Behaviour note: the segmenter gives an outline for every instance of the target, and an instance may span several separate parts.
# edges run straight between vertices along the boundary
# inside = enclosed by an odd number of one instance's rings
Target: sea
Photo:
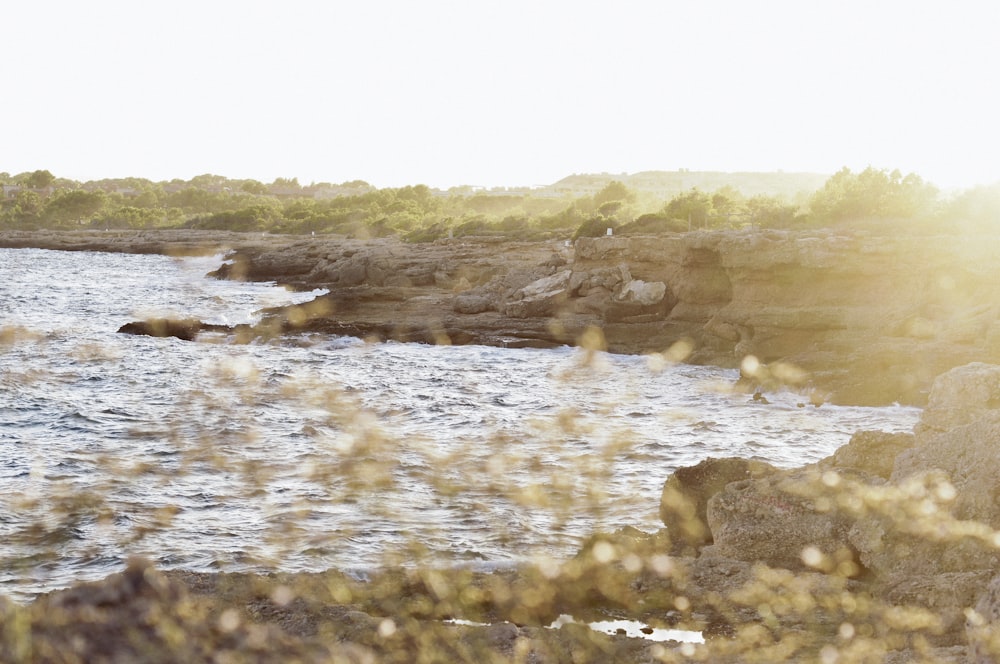
[[[735,389],[736,371],[665,362],[662,355],[614,355],[571,348],[531,349],[386,343],[318,335],[242,338],[215,332],[190,341],[118,334],[121,324],[156,316],[192,317],[226,325],[257,322],[264,308],[306,303],[321,292],[292,292],[272,283],[239,283],[208,278],[225,256],[197,258],[0,248],[0,593],[18,601],[120,570],[131,555],[147,556],[163,569],[234,572],[368,570],[386,565],[466,565],[487,567],[571,557],[590,534],[631,527],[648,532],[659,530],[658,506],[663,483],[674,470],[713,457],[740,456],[791,468],[827,457],[859,430],[910,431],[920,415],[917,408],[816,406],[794,392],[768,394],[763,401]]]

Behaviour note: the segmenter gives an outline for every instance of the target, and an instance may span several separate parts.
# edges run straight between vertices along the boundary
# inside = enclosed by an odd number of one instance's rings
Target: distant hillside
[[[599,191],[611,181],[620,181],[633,190],[650,193],[668,199],[694,188],[710,193],[726,185],[732,187],[748,197],[760,194],[782,196],[792,200],[803,193],[810,193],[823,187],[830,174],[779,172],[736,172],[682,171],[647,171],[631,174],[573,174],[551,185],[547,188],[563,194],[590,195]]]

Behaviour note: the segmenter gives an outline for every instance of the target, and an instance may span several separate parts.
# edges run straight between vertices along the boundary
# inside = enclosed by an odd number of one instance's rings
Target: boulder
[[[158,337],[173,337],[187,341],[193,341],[204,326],[201,321],[194,319],[173,319],[158,318],[142,321],[134,321],[121,326],[116,332],[124,334]]]
[[[558,311],[560,305],[568,299],[571,270],[564,270],[553,275],[536,280],[517,291],[507,303],[505,309],[505,314],[513,318],[525,318],[554,316]]]
[[[488,296],[471,293],[464,293],[456,296],[453,305],[453,309],[456,313],[467,314],[476,314],[494,310],[496,306],[493,300]]]
[[[980,574],[1000,567],[1000,551],[996,531],[1000,526],[1000,413],[994,401],[1000,394],[1000,368],[976,363],[951,370],[934,381],[928,405],[916,430],[913,445],[899,452],[884,492],[864,498],[865,510],[852,528],[849,540],[858,551],[861,563],[872,572],[878,585],[886,589],[899,588],[915,578],[927,579],[954,574]],[[948,602],[947,593],[953,593],[952,584],[939,583],[940,593],[924,592],[925,603]]]
[[[661,495],[659,514],[670,535],[674,548],[681,552],[691,554],[697,549],[712,542],[712,535],[707,522],[707,507],[709,499],[721,491],[730,483],[766,476],[777,470],[766,462],[736,458],[715,458],[709,457],[695,465],[677,469],[665,482]]]
[[[931,434],[950,430],[979,418],[986,412],[993,411],[1000,413],[1000,366],[976,362],[972,362],[952,369],[938,376],[933,382],[927,404],[916,429],[917,433]]]
[[[666,283],[661,282],[650,282],[634,279],[622,284],[620,291],[616,293],[614,298],[616,302],[645,306],[654,305],[662,301],[667,291]]]
[[[847,444],[837,449],[833,455],[819,462],[821,468],[836,468],[860,470],[887,480],[892,474],[896,457],[902,452],[913,447],[915,439],[912,433],[891,433],[879,431],[857,431]]]
[[[837,493],[841,475],[834,473],[824,474],[812,468],[778,472],[764,477],[731,483],[708,501],[706,516],[713,540],[713,553],[738,560],[761,562],[769,566],[793,570],[820,569],[839,572],[847,577],[857,573],[856,557],[848,538],[853,521],[850,514],[838,509]]]

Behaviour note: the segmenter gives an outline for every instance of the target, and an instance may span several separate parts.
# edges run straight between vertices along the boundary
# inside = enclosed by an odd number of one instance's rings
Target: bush
[[[617,222],[603,217],[594,217],[583,222],[577,229],[571,238],[574,240],[581,237],[598,237],[606,235],[609,228],[614,229],[618,226]]]
[[[686,221],[670,218],[662,214],[651,213],[642,215],[633,221],[623,225],[616,232],[621,235],[631,236],[636,235],[660,235],[670,233],[684,232],[688,230],[688,225]]]

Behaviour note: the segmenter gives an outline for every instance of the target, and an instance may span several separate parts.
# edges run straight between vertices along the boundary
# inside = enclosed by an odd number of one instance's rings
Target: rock
[[[689,555],[702,546],[712,542],[712,535],[707,522],[707,507],[709,499],[721,491],[730,483],[765,476],[776,471],[774,467],[765,462],[733,458],[713,458],[709,457],[695,465],[677,469],[665,482],[661,495],[659,514],[677,550]]]
[[[141,335],[156,337],[175,337],[182,340],[193,341],[203,328],[201,321],[194,319],[150,319],[145,321],[130,322],[120,327],[117,332],[122,334]]]
[[[1000,414],[1000,366],[974,362],[950,370],[940,375],[934,380],[927,404],[921,416],[917,431],[927,435],[936,432],[948,431],[982,416],[984,412],[995,411]]]
[[[890,483],[876,491],[859,494],[858,506],[863,508],[849,532],[849,542],[858,553],[858,560],[870,576],[873,590],[889,598],[918,579],[922,581],[922,592],[917,596],[921,606],[950,606],[955,602],[956,584],[951,579],[978,575],[995,570],[1000,564],[1000,554],[993,541],[993,530],[983,524],[955,519],[949,504],[954,498],[954,488],[943,473],[927,473],[910,477],[900,484]]]
[[[969,648],[967,661],[971,664],[994,664],[1000,660],[1000,575],[992,578],[978,597],[973,610],[967,613],[966,634]]]
[[[515,318],[544,317],[552,317],[557,313],[559,306],[567,300],[570,277],[572,273],[570,270],[564,270],[553,275],[535,281],[517,291],[512,298],[506,305],[504,313],[508,316]]]
[[[706,515],[713,541],[713,550],[719,555],[738,560],[762,562],[770,566],[794,570],[819,569],[839,569],[848,576],[859,571],[848,536],[853,522],[850,516],[836,509],[835,490],[824,482],[821,474],[814,470],[795,470],[778,472],[758,479],[749,479],[731,483],[709,500]]]
[[[914,435],[909,433],[890,433],[879,431],[857,431],[851,438],[848,444],[837,449],[834,454],[818,463],[823,468],[835,468],[860,470],[887,480],[892,474],[896,457],[902,452],[913,447],[915,443]]]
[[[502,622],[491,625],[486,628],[486,638],[489,643],[496,647],[508,647],[519,635],[520,631],[516,625],[508,622]]]
[[[974,571],[938,574],[926,576],[916,576],[902,580],[878,594],[879,599],[894,607],[915,607],[932,613],[940,622],[932,637],[934,641],[941,645],[951,645],[961,643],[965,640],[963,632],[966,626],[966,613],[975,603],[982,590],[993,575],[992,571]]]
[[[821,392],[834,404],[926,404],[935,376],[971,362],[1000,363],[1000,291],[994,287],[993,264],[1000,247],[1000,236],[857,231],[843,228],[795,231],[749,230],[681,233],[652,236],[579,238],[570,250],[560,240],[541,242],[466,238],[407,244],[396,238],[357,239],[331,235],[309,236],[191,231],[135,231],[0,232],[0,246],[188,254],[225,251],[230,261],[216,275],[225,278],[270,281],[301,289],[328,288],[333,299],[353,305],[332,312],[312,330],[406,330],[400,339],[419,340],[448,337],[457,343],[496,343],[508,337],[549,344],[557,326],[561,343],[574,341],[574,333],[592,326],[601,327],[610,352],[658,353],[684,338],[693,345],[692,362],[734,367],[749,353],[766,366],[796,365],[807,379],[801,388]],[[943,405],[925,419],[925,427],[950,427]],[[413,297],[417,288],[426,301],[401,316],[399,303]],[[483,309],[483,300],[453,300],[456,291],[489,299],[492,308]],[[369,289],[366,299],[354,297],[359,289]]]
[[[460,294],[455,297],[453,308],[456,313],[467,314],[476,314],[488,311],[495,310],[495,304],[492,299],[484,295],[468,294]]]
[[[947,575],[981,575],[1000,566],[1000,556],[995,533],[1000,526],[1000,507],[996,498],[1000,489],[1000,414],[991,395],[999,384],[1000,368],[975,364],[948,371],[934,382],[928,407],[916,429],[914,444],[898,453],[887,486],[878,494],[865,499],[866,509],[851,529],[850,540],[859,553],[860,561],[873,575],[878,586],[891,591],[918,579],[952,578]],[[923,593],[924,605],[948,604],[950,594],[954,594],[954,583],[942,582],[929,584],[938,590]]]
[[[666,284],[662,282],[647,282],[634,279],[623,284],[621,288],[616,294],[614,298],[616,302],[645,306],[654,305],[662,301],[666,293],[667,289]]]
[[[279,630],[268,626],[249,626],[238,612],[232,611],[213,616],[207,615],[203,607],[191,599],[185,587],[167,578],[144,560],[132,559],[124,571],[97,582],[82,584],[40,598],[14,621],[2,621],[9,625],[16,624],[20,633],[0,629],[0,659],[6,662],[144,662],[155,663],[190,662],[196,664],[224,661],[263,661],[269,654],[282,653],[283,659],[307,662],[330,661],[321,657],[321,649],[288,637]]]

